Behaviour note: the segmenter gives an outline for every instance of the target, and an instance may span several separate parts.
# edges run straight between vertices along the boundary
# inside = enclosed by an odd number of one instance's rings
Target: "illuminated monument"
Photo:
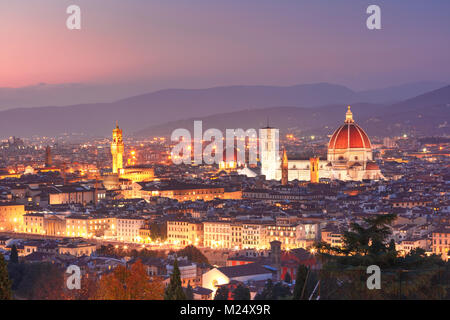
[[[120,128],[119,130],[118,122],[116,122],[116,127],[113,131],[112,137],[113,139],[111,144],[112,164],[112,172],[118,174],[119,170],[123,168],[123,159],[124,147],[122,134],[122,130]]]
[[[274,180],[272,179],[281,180],[281,171],[279,151],[279,129],[270,127],[267,124],[267,127],[260,129],[260,148],[261,170],[261,174],[265,176],[267,180]]]
[[[377,180],[384,179],[378,166],[373,160],[372,148],[370,140],[368,136],[361,127],[356,124],[353,118],[353,114],[349,105],[346,115],[345,122],[332,135],[328,145],[327,160],[321,160],[315,157],[308,160],[288,160],[285,152],[281,158],[275,147],[274,136],[278,133],[278,129],[268,128],[263,128],[262,140],[261,173],[266,176],[266,180],[280,180],[286,185],[286,174],[289,181],[295,180],[304,181],[319,182],[319,178],[327,178],[333,180],[354,180],[359,181],[365,179]]]
[[[112,173],[108,173],[103,176],[103,185],[107,190],[118,189],[120,188],[120,179],[125,179],[133,182],[152,181],[154,180],[154,169],[143,165],[134,165],[123,168],[123,161],[124,147],[122,131],[116,122],[116,128],[113,129],[111,146],[112,162]],[[135,164],[137,153],[133,150],[131,153],[133,160],[130,164]]]

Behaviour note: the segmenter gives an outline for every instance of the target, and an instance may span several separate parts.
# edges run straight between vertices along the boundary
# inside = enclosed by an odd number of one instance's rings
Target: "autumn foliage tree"
[[[145,270],[144,266],[140,260],[139,260],[129,267],[123,266],[116,267],[111,273],[102,276],[99,282],[96,297],[96,299],[103,300],[162,300],[164,295],[164,286],[162,280],[159,278],[150,278]]]
[[[99,282],[98,284],[99,279],[94,273],[90,273],[82,276],[80,285],[80,289],[67,290],[67,300],[92,300],[96,298]]]

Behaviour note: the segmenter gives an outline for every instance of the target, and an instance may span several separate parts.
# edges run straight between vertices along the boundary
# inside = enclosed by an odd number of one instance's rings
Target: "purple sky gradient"
[[[29,0],[0,1],[0,87],[20,87],[41,83],[85,83],[129,88],[134,86],[146,91],[168,88],[196,88],[223,85],[250,84],[283,85],[317,82],[329,82],[342,84],[358,90],[424,80],[450,82],[450,1],[446,0],[373,0],[369,1],[361,0],[179,0],[33,0],[32,6]],[[382,31],[370,31],[365,27],[366,9],[369,4],[379,4],[382,10]],[[66,9],[69,4],[78,4],[82,11],[82,31],[70,31],[65,28]]]

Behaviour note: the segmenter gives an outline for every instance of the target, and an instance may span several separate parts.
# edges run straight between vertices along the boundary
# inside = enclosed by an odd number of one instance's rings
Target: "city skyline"
[[[280,310],[298,312],[303,300],[450,300],[450,1],[331,0],[34,0],[0,1],[0,255],[0,300],[147,300],[144,310],[162,311],[165,318],[263,315],[276,318]],[[154,307],[148,300],[168,300]],[[128,314],[136,311],[134,306],[122,310]],[[315,312],[325,309],[314,303]],[[283,300],[281,309],[275,300]]]

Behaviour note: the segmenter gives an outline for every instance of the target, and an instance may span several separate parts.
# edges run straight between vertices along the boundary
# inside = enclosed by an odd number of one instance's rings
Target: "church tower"
[[[47,146],[45,150],[46,154],[45,161],[45,167],[49,168],[50,167],[52,166],[52,157],[51,150],[50,146]]]
[[[288,160],[286,150],[287,149],[283,148],[283,154],[282,158],[281,167],[282,174],[281,183],[283,186],[288,184]]]
[[[310,158],[310,182],[313,183],[319,183],[319,157],[314,157]]]
[[[114,131],[112,135],[113,139],[111,144],[112,164],[112,172],[115,173],[119,173],[119,170],[123,168],[123,159],[124,147],[122,135],[122,129],[119,129],[118,122],[116,122],[116,128],[112,130]]]
[[[266,180],[280,179],[276,177],[276,171],[280,168],[279,145],[279,129],[273,128],[268,126],[259,130],[260,137],[259,140],[259,150],[261,166],[261,174],[266,176]]]

